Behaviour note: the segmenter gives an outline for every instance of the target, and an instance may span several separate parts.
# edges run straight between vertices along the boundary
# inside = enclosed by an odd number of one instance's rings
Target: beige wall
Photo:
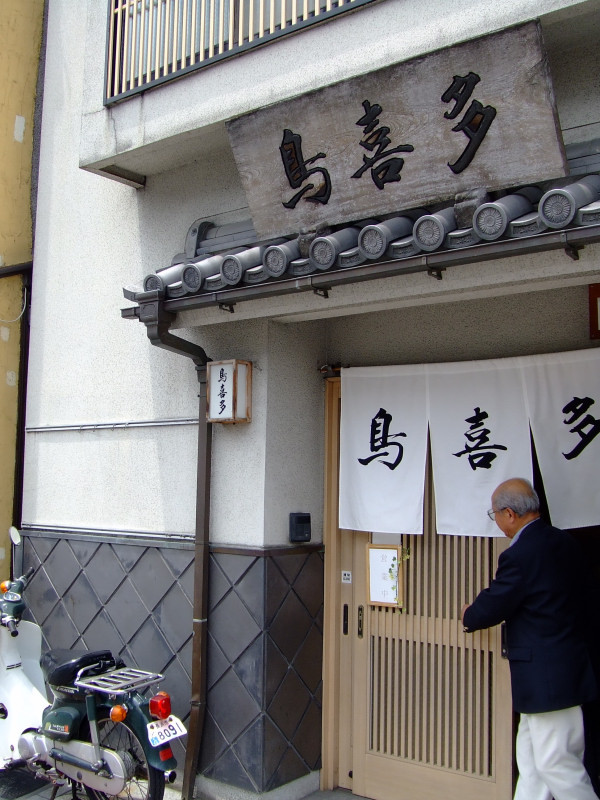
[[[0,575],[3,579],[8,577],[10,559],[9,542],[7,532],[12,523],[15,459],[14,457],[16,438],[20,345],[20,321],[12,322],[18,318],[22,307],[22,279],[19,275],[0,279],[0,452],[2,456],[0,460]]]
[[[33,117],[43,13],[43,0],[3,0],[0,4],[0,72],[3,84],[0,105],[0,266],[22,263],[31,259],[31,217],[30,208]]]
[[[31,261],[32,253],[31,187],[34,108],[44,5],[43,0],[3,0],[0,4],[0,73],[2,77],[2,92],[0,96],[0,269]],[[20,316],[23,300],[22,279],[20,275],[0,278],[0,451],[2,455],[0,462],[0,577],[8,577],[10,558],[8,528],[13,522],[13,505],[21,328]]]

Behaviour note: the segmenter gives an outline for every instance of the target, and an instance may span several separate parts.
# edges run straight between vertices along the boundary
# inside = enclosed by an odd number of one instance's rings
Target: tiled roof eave
[[[521,238],[507,239],[479,243],[465,247],[419,254],[399,259],[380,261],[298,277],[283,278],[249,286],[242,286],[172,299],[162,299],[163,310],[174,313],[216,306],[231,307],[236,303],[265,298],[310,291],[322,293],[335,286],[385,278],[401,274],[427,272],[434,277],[441,277],[442,270],[463,264],[489,261],[541,252],[563,249],[568,257],[577,259],[579,250],[587,245],[600,242],[600,224],[547,231]],[[124,309],[124,316],[133,316],[132,309]],[[156,300],[156,293],[149,293],[148,300]],[[144,301],[143,296],[138,295],[137,299],[141,306]]]

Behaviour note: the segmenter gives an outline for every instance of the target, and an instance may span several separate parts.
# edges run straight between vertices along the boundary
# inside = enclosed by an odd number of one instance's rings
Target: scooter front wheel
[[[126,722],[114,722],[108,718],[104,718],[97,721],[99,741],[100,746],[127,754],[133,759],[134,765],[133,775],[118,796],[124,800],[163,800],[165,785],[164,773],[149,764],[142,744],[136,735]],[[85,786],[89,800],[107,800],[111,796],[95,790]]]

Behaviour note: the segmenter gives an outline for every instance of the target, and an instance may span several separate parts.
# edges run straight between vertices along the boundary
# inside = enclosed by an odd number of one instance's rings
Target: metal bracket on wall
[[[325,299],[329,299],[329,291],[331,287],[327,287],[325,288],[314,288],[313,290],[314,294],[321,297]]]
[[[579,260],[579,250],[584,248],[575,246],[568,241],[567,238],[566,232],[561,232],[561,240],[564,245],[564,251],[571,259],[575,261]]]
[[[337,363],[332,365],[326,364],[319,367],[319,371],[323,378],[340,378],[340,371],[342,367],[341,363]]]
[[[583,248],[577,248],[570,245],[565,248],[565,252],[571,259],[575,261],[579,260],[579,250]]]
[[[441,281],[443,277],[443,273],[445,270],[445,268],[428,268],[427,275],[436,279],[439,281]]]
[[[235,303],[227,303],[221,302],[223,303],[219,303],[219,309],[230,313],[234,313],[234,307]]]

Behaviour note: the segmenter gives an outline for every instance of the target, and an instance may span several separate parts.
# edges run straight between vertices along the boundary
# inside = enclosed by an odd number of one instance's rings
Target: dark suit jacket
[[[507,647],[511,673],[514,711],[528,713],[552,711],[579,705],[596,697],[596,682],[586,642],[588,570],[578,543],[569,535],[538,519],[523,529],[518,539],[500,555],[496,575],[489,588],[482,591],[464,614],[464,626],[470,632],[506,621]]]

